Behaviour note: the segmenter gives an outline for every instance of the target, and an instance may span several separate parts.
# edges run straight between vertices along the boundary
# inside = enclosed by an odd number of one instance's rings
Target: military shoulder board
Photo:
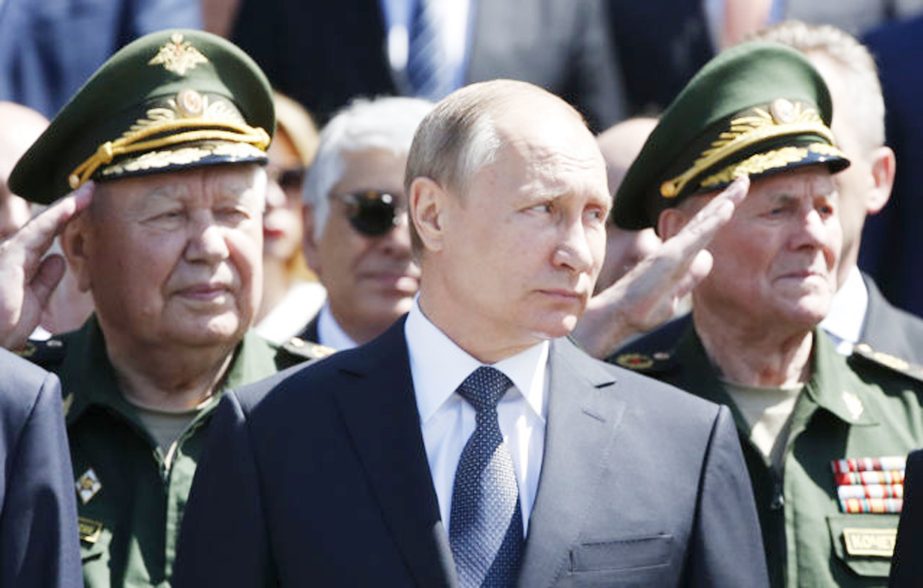
[[[851,359],[886,368],[891,371],[896,372],[923,383],[923,366],[912,363],[900,358],[883,352],[877,351],[867,344],[861,343],[854,347]]]
[[[52,371],[64,361],[65,353],[65,342],[57,338],[53,337],[47,340],[28,340],[25,346],[20,349],[14,350],[17,355],[47,370]]]

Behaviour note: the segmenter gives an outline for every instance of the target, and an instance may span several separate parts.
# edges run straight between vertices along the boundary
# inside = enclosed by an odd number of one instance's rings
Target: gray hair
[[[405,155],[410,149],[414,134],[421,120],[431,111],[433,104],[423,99],[400,97],[381,97],[370,100],[358,98],[336,113],[322,130],[314,161],[308,173],[303,190],[303,200],[314,212],[314,236],[318,239],[322,236],[329,214],[329,201],[331,189],[341,180],[345,167],[342,154],[374,149],[383,149],[398,155]]]
[[[872,149],[885,145],[885,105],[874,59],[866,47],[848,33],[831,25],[812,25],[796,20],[790,20],[758,32],[755,39],[777,42],[793,48],[809,56],[813,53],[825,55],[839,65],[849,77],[847,84],[851,91],[845,99],[851,101],[854,111],[863,114],[849,123],[859,129],[859,135],[864,142],[863,148]]]

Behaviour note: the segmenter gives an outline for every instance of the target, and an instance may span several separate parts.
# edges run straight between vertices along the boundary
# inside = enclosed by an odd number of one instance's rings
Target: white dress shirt
[[[358,345],[340,326],[331,312],[328,300],[321,308],[318,320],[318,339],[317,343],[339,351],[350,349]]]
[[[463,448],[476,426],[476,411],[456,391],[462,382],[482,364],[458,346],[425,316],[415,300],[405,324],[405,332],[416,399],[426,453],[444,524],[449,528],[453,486],[457,467]],[[543,458],[547,391],[547,365],[549,342],[544,342],[492,365],[506,375],[514,384],[498,403],[498,419],[504,441],[511,454],[518,485],[525,536],[536,492]]]
[[[820,325],[833,339],[840,354],[848,356],[852,353],[854,345],[859,342],[868,306],[868,292],[858,267],[853,267],[844,283],[834,295],[829,312]]]

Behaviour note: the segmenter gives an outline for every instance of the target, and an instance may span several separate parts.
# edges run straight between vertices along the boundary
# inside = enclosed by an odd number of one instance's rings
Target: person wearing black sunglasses
[[[371,340],[409,310],[418,286],[419,271],[411,255],[403,181],[407,154],[417,125],[432,107],[428,101],[406,98],[380,98],[373,100],[358,100],[339,112],[324,128],[315,160],[307,176],[304,193],[304,252],[309,265],[327,290],[327,302],[299,334],[301,338],[337,349],[345,349]]]

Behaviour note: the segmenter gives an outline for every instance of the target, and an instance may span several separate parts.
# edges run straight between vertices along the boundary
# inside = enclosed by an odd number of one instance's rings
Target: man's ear
[[[302,212],[304,228],[303,233],[302,246],[305,259],[308,265],[313,272],[319,276],[321,267],[318,245],[315,235],[316,217],[313,205],[305,204],[302,208]]]
[[[871,171],[875,185],[869,192],[866,202],[866,213],[872,215],[881,211],[889,200],[893,186],[896,170],[896,160],[893,150],[885,145],[874,150],[871,159]]]
[[[425,177],[419,177],[414,179],[410,186],[408,197],[410,219],[420,240],[423,251],[438,251],[442,249],[445,237],[444,230],[448,201],[452,196],[447,193],[445,189],[432,179]]]
[[[61,248],[67,260],[68,265],[73,273],[77,287],[82,292],[87,292],[91,290],[91,281],[90,269],[92,262],[93,241],[94,237],[90,220],[91,211],[88,209],[81,212],[69,221],[60,234],[59,239]]]
[[[661,240],[665,241],[674,236],[687,224],[690,218],[685,211],[675,207],[663,210],[658,218],[657,229],[657,233]]]

